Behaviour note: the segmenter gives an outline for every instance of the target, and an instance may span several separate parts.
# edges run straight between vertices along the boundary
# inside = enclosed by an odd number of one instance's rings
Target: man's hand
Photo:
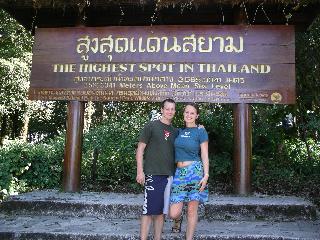
[[[137,174],[136,179],[137,183],[142,184],[140,185],[144,185],[145,181],[145,175],[142,171],[142,173]]]

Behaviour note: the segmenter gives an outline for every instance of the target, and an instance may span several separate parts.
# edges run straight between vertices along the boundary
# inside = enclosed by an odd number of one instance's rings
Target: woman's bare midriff
[[[177,162],[177,167],[180,168],[185,167],[193,163],[195,161],[184,161],[182,162]]]

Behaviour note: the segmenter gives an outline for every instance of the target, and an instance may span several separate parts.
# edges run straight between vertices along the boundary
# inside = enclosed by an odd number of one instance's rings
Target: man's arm
[[[136,181],[140,184],[143,185],[145,182],[145,175],[143,169],[143,156],[146,145],[145,143],[141,142],[139,142],[138,145],[136,152],[137,171]]]

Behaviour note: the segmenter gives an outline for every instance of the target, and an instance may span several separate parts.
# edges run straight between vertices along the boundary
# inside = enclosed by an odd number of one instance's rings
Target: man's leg
[[[154,234],[154,240],[160,240],[161,238],[163,228],[164,220],[163,209],[164,211],[164,194],[166,186],[168,182],[167,176],[147,175],[146,177],[145,192],[144,209],[143,214],[150,216],[150,219],[142,217],[141,226],[141,239],[144,240],[148,237],[150,227],[152,221],[153,222]]]
[[[156,215],[155,214],[153,223],[154,225],[154,240],[161,240],[161,237],[163,229],[164,221],[164,216],[163,214],[161,215]]]
[[[152,215],[142,215],[141,218],[140,235],[140,239],[143,240],[147,240],[148,238],[149,231],[152,220]]]

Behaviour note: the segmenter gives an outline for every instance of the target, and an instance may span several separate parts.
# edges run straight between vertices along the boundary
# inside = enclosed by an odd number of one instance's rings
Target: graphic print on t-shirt
[[[181,134],[181,137],[184,138],[190,138],[191,137],[190,132],[191,131],[183,131],[185,132]]]
[[[164,130],[164,135],[166,141],[170,135],[170,132],[166,130]]]

